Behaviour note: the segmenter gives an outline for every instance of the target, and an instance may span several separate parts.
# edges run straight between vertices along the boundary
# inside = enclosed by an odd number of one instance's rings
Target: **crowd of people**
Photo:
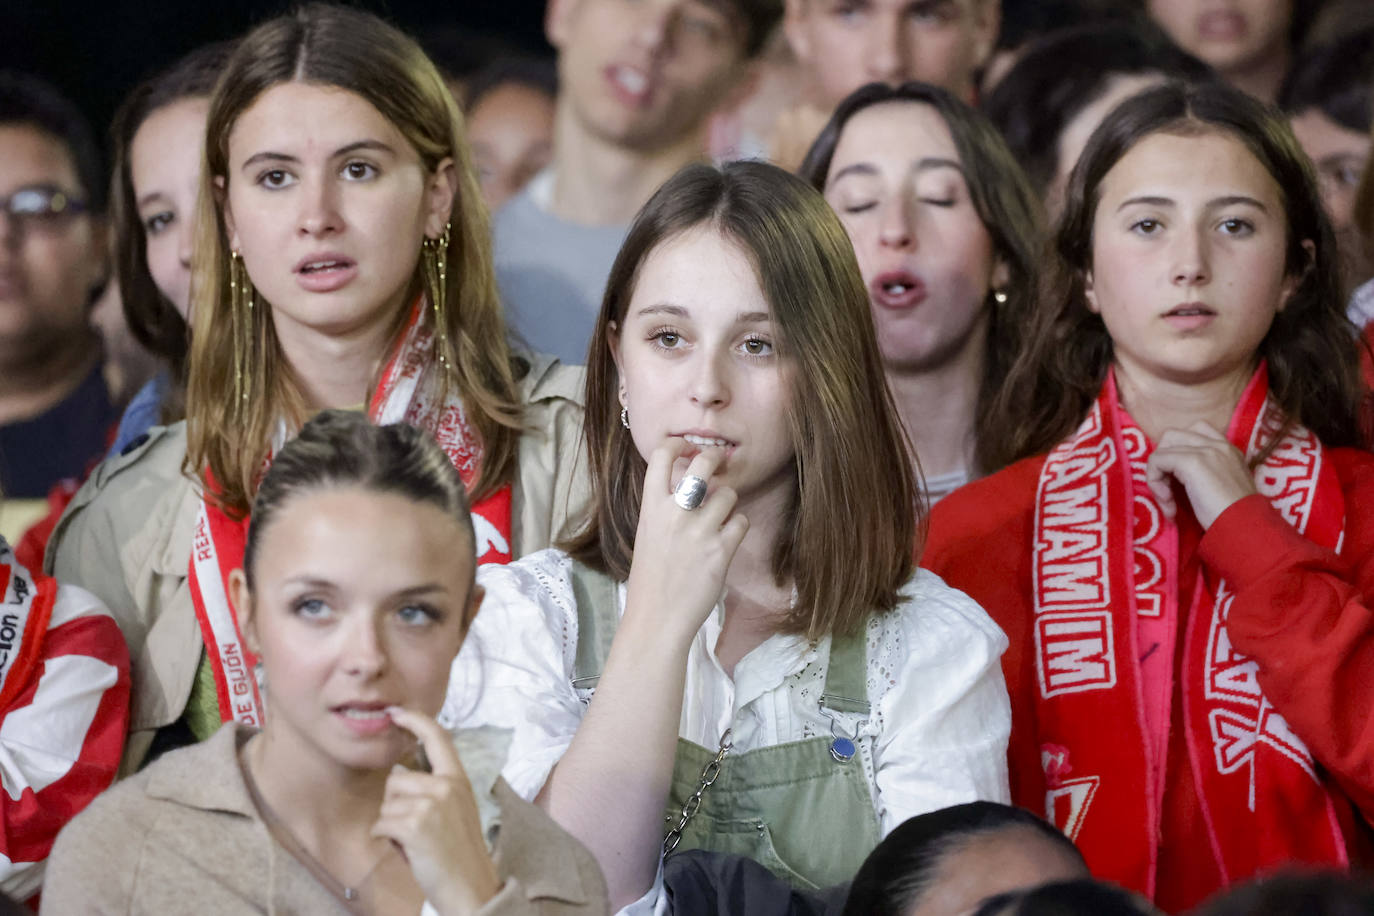
[[[414,36],[355,6],[306,4],[165,65],[130,92],[108,128],[108,171],[96,130],[41,74],[0,74],[0,912],[471,914],[1191,914],[1374,913],[1374,446],[1374,16],[1355,0],[547,0],[550,61],[444,30]]]

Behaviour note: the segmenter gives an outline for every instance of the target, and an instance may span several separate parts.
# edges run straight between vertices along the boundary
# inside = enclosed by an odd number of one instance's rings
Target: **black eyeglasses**
[[[21,187],[5,197],[0,197],[0,212],[4,212],[9,218],[17,221],[22,225],[32,224],[38,226],[55,225],[68,217],[88,211],[88,203],[75,198],[58,188],[47,186]]]

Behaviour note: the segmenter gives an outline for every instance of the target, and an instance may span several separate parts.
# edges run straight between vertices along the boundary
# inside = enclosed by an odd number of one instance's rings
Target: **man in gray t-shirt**
[[[512,332],[534,350],[553,353],[568,362],[583,364],[608,273],[631,220],[660,184],[685,165],[706,155],[708,116],[746,87],[753,59],[781,15],[781,0],[657,0],[635,4],[620,0],[549,0],[545,32],[558,51],[559,89],[555,115],[554,152],[551,165],[495,215],[493,241],[497,275]]]
[[[493,243],[498,277],[509,327],[516,339],[534,351],[548,353],[569,364],[583,364],[609,272],[627,229],[628,225],[584,226],[561,219],[547,209],[553,174],[547,170],[534,179],[499,211],[493,223]]]

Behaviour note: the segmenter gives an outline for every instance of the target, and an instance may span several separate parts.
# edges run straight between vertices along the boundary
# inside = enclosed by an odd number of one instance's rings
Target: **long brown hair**
[[[577,558],[622,580],[629,577],[646,465],[619,419],[618,376],[610,345],[611,328],[622,324],[642,264],[657,246],[695,227],[709,226],[740,245],[753,264],[778,330],[777,352],[789,367],[790,393],[789,427],[795,450],[796,485],[772,552],[772,571],[778,582],[794,582],[798,601],[780,629],[817,638],[826,633],[854,631],[872,612],[892,609],[913,568],[921,484],[884,378],[865,287],[848,236],[824,199],[801,179],[761,162],[734,162],[721,167],[690,165],[665,183],[638,214],[613,265],[588,355],[585,424],[593,491],[590,522],[565,548]]]
[[[459,112],[440,75],[415,42],[374,15],[345,7],[314,4],[264,23],[241,39],[210,101],[197,223],[192,289],[193,337],[187,400],[188,432],[187,473],[214,476],[213,496],[229,513],[247,513],[276,423],[284,420],[298,426],[307,411],[296,380],[281,353],[268,307],[251,309],[248,397],[234,397],[236,355],[226,341],[233,340],[228,238],[214,182],[229,182],[228,142],[238,117],[271,86],[294,81],[346,89],[368,101],[407,138],[431,173],[446,156],[453,159],[458,185],[451,215],[452,232],[447,252],[447,337],[436,335],[447,373],[441,377],[441,397],[456,387],[468,417],[482,441],[483,460],[472,498],[485,497],[513,477],[521,418],[515,376],[491,260],[487,214],[475,178]],[[413,291],[423,289],[422,267],[417,250]],[[398,313],[396,323],[398,333],[406,315]]]
[[[1094,133],[1071,176],[1063,216],[1056,234],[1053,259],[1026,333],[1027,346],[1014,363],[996,403],[997,435],[992,452],[997,468],[1052,448],[1076,428],[1100,391],[1113,358],[1112,341],[1100,316],[1089,310],[1085,295],[1085,276],[1092,266],[1093,226],[1103,179],[1128,151],[1149,135],[1161,133],[1189,136],[1220,132],[1243,143],[1276,182],[1287,220],[1286,275],[1301,279],[1259,345],[1258,356],[1267,360],[1271,394],[1291,422],[1306,425],[1328,446],[1363,445],[1366,438],[1358,418],[1363,391],[1360,381],[1356,332],[1345,315],[1334,234],[1322,209],[1311,164],[1281,117],[1241,92],[1219,84],[1161,86],[1122,103]],[[1315,247],[1310,257],[1303,243]]]
[[[983,356],[983,374],[979,385],[973,425],[974,459],[978,472],[985,473],[993,467],[987,444],[995,440],[993,404],[1016,355],[1021,351],[1025,320],[1036,293],[1039,259],[1043,242],[1043,220],[1040,203],[1030,182],[987,117],[943,89],[916,81],[897,86],[875,83],[861,87],[841,102],[811,147],[798,173],[814,187],[824,192],[835,151],[847,122],[856,114],[876,104],[899,102],[928,105],[938,113],[950,131],[974,208],[990,238],[995,256],[1007,267],[1008,277],[1002,302],[989,290],[985,304],[988,320]]]
[[[139,128],[154,112],[186,99],[209,98],[233,48],[229,42],[222,42],[200,47],[131,91],[116,113],[110,129],[114,158],[110,211],[114,240],[114,264],[125,320],[138,343],[167,364],[172,379],[160,411],[160,421],[166,425],[184,418],[186,371],[189,346],[189,329],[178,308],[161,293],[149,270],[146,251],[147,233],[139,214],[131,170],[131,149]],[[189,213],[178,216],[189,221],[195,217]]]

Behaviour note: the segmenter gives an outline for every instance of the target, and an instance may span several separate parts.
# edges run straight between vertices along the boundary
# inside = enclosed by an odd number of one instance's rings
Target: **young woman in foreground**
[[[450,715],[469,722],[514,723],[517,732],[507,778],[592,849],[606,872],[614,906],[652,902],[660,850],[693,847],[750,855],[803,888],[846,881],[885,833],[911,815],[961,801],[1005,797],[1006,698],[998,661],[1005,639],[977,605],[912,565],[920,484],[886,386],[862,278],[844,230],[821,196],[799,179],[766,164],[741,162],[723,167],[690,166],[665,184],[639,214],[614,265],[589,357],[587,430],[594,490],[592,522],[568,547],[481,572],[488,599],[476,626],[482,649],[455,667],[452,696],[470,698],[475,675],[483,684],[475,709],[450,706]]]
[[[1000,411],[1007,453],[1024,459],[948,499],[933,512],[925,564],[987,606],[1012,640],[1004,665],[1013,702],[1012,781],[1015,801],[1045,813],[1081,847],[1094,874],[1148,894],[1169,912],[1185,911],[1217,888],[1290,861],[1342,866],[1362,857],[1359,820],[1374,814],[1374,734],[1367,715],[1374,639],[1368,604],[1374,583],[1374,466],[1357,422],[1361,396],[1354,331],[1343,316],[1336,249],[1308,162],[1282,120],[1231,88],[1169,86],[1125,102],[1095,132],[1071,181],[1057,245],[1060,264],[1026,336],[1033,343],[1010,373]]]
[[[185,424],[175,424],[116,461],[106,462],[76,497],[54,533],[47,560],[64,580],[83,585],[107,602],[133,649],[134,705],[125,767],[134,768],[153,750],[205,738],[229,718],[260,726],[263,708],[227,593],[227,574],[242,551],[245,523],[259,477],[275,450],[314,412],[329,407],[362,410],[376,422],[407,421],[433,431],[471,489],[479,560],[501,561],[549,545],[570,508],[580,431],[580,375],[543,359],[528,364],[510,354],[490,262],[486,218],[452,98],[435,68],[411,40],[369,13],[315,4],[263,24],[241,39],[209,103],[191,308],[194,326]]]
[[[261,731],[231,721],[203,744],[170,753],[99,799],[60,834],[44,889],[44,909],[60,913],[159,914],[184,911],[192,899],[197,912],[392,913],[606,913],[604,882],[591,854],[498,778],[510,737],[497,728],[450,735],[431,719],[442,703],[450,669],[483,597],[474,580],[474,533],[463,480],[430,434],[405,425],[373,426],[361,414],[327,410],[280,451],[257,492],[241,565],[230,574],[229,587],[249,649],[260,657],[272,713]]]

